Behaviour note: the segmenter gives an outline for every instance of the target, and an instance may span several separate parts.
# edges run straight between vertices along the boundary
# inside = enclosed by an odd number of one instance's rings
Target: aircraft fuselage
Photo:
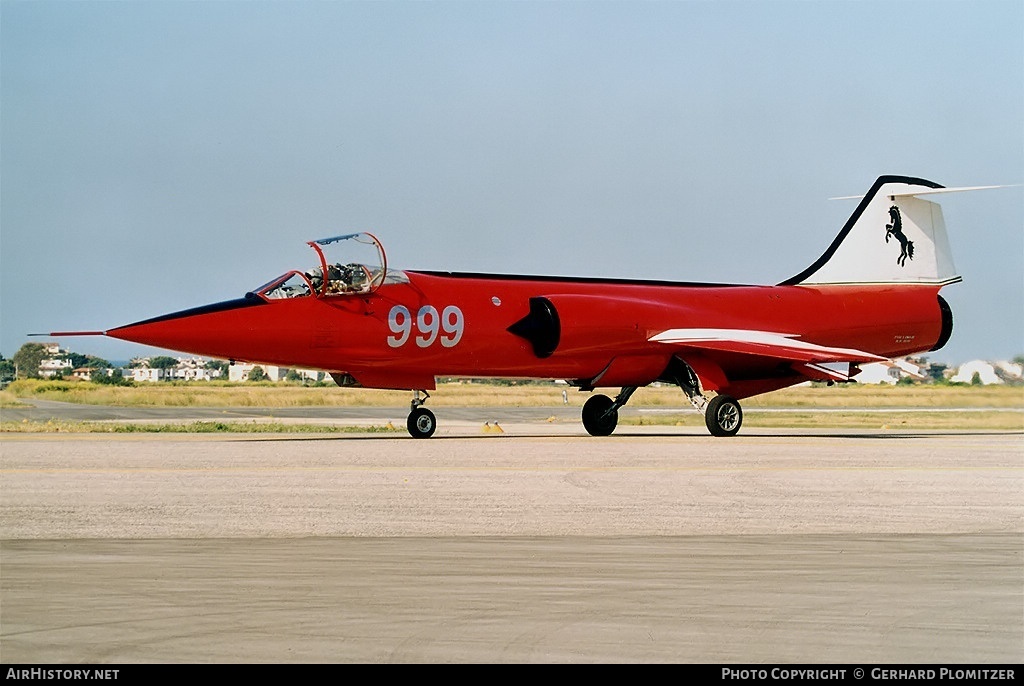
[[[410,271],[408,283],[385,285],[367,296],[308,297],[267,301],[252,293],[247,298],[167,315],[107,331],[109,336],[159,347],[239,361],[328,370],[375,388],[433,389],[436,376],[551,378],[574,380],[588,386],[643,386],[659,378],[678,349],[650,339],[662,331],[684,327],[689,329],[775,332],[819,345],[854,348],[887,358],[932,349],[946,334],[937,286],[831,285],[764,286],[672,285],[656,283],[442,274]],[[789,375],[776,358],[705,349],[693,352],[729,372],[721,391],[734,382]],[[531,299],[543,299],[553,306],[559,324],[552,350],[539,352],[527,337],[508,330],[531,313]]]

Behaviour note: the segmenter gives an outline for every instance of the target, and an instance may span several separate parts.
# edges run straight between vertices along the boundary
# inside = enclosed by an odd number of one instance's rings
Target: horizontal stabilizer
[[[909,190],[898,192],[888,193],[892,197],[897,197],[927,195],[960,192],[1007,188],[1018,187],[1022,184],[1010,184],[1008,185],[995,185],[947,188],[945,187],[940,188]],[[862,195],[829,198],[833,200],[862,199],[865,196]]]

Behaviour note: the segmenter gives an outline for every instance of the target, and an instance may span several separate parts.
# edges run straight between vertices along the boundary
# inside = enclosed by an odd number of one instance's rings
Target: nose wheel
[[[407,429],[412,437],[417,438],[429,438],[434,434],[437,424],[435,415],[429,410],[422,406],[430,396],[424,391],[414,391],[414,396],[411,402],[411,410],[407,420]],[[420,398],[421,393],[426,397]]]
[[[411,436],[415,438],[428,438],[433,435],[436,428],[436,419],[433,413],[429,410],[422,407],[418,407],[411,412],[407,420],[407,428]]]

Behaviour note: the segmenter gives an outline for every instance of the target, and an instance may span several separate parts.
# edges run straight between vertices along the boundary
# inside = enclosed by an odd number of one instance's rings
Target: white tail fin
[[[960,281],[953,262],[941,209],[938,204],[914,196],[973,189],[947,189],[927,180],[898,176],[883,176],[878,178],[826,252],[806,270],[786,281],[782,285],[811,284],[914,283],[943,285]]]

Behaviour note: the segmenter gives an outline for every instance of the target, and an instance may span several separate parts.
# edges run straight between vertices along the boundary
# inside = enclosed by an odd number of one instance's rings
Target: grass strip
[[[17,404],[19,398],[51,400],[82,404],[127,407],[408,407],[409,392],[326,387],[314,388],[283,384],[229,384],[217,382],[160,383],[121,387],[104,386],[90,382],[22,380],[11,384],[0,400]],[[820,408],[911,407],[1024,407],[1024,386],[882,385],[838,384],[832,388],[819,385],[794,387],[742,400],[744,408],[768,407],[814,409]],[[432,407],[527,407],[568,405],[581,406],[590,395],[571,388],[553,383],[512,385],[464,382],[439,384],[430,401]],[[688,407],[688,403],[677,387],[639,388],[630,401],[629,407]]]
[[[390,424],[382,426],[376,425],[363,426],[289,423],[273,422],[237,422],[197,421],[185,423],[131,423],[50,421],[43,422],[30,421],[14,422],[0,422],[0,433],[173,433],[180,434],[213,433],[282,434],[336,434],[359,433],[390,433],[404,430]]]

